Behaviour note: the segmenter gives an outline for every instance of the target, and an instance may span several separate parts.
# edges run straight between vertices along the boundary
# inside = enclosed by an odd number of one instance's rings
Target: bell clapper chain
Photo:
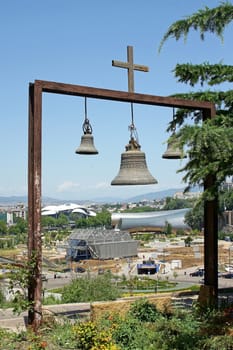
[[[131,103],[131,123],[128,128],[130,132],[130,139],[129,143],[126,147],[127,150],[140,149],[141,145],[140,147],[137,131],[134,123],[133,108],[133,103]]]
[[[87,99],[85,96],[85,119],[82,127],[83,129],[84,134],[92,134],[92,128],[88,118],[87,117]]]

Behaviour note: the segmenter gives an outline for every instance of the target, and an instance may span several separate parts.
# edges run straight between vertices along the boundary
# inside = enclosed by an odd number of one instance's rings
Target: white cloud
[[[72,182],[73,181],[64,181],[63,183],[58,186],[57,191],[58,192],[64,192],[74,190],[78,190],[76,189],[80,188],[80,184]]]
[[[27,186],[20,186],[16,187],[10,186],[8,187],[0,187],[0,195],[3,196],[24,196],[27,192]]]
[[[101,183],[97,183],[94,187],[96,189],[105,189],[110,187],[109,183],[103,182],[99,182]]]

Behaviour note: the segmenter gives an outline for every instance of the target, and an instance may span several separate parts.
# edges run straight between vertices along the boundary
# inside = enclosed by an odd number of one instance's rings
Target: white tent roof
[[[96,213],[93,211],[83,206],[77,204],[71,203],[66,203],[68,204],[56,205],[52,205],[46,206],[43,208],[42,209],[42,215],[55,215],[60,212],[71,211],[73,212],[71,213],[81,213],[87,216],[96,216]]]

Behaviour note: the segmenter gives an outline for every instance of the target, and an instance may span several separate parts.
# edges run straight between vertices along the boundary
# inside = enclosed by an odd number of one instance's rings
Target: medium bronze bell
[[[121,154],[121,162],[120,169],[118,174],[111,183],[111,185],[139,185],[156,184],[157,180],[152,176],[147,168],[146,160],[145,157],[145,153],[140,150],[140,146],[132,137],[130,141],[126,147],[126,151]]]
[[[98,152],[94,145],[94,141],[93,136],[92,134],[85,134],[81,137],[81,141],[80,145],[75,152],[75,153],[80,154],[90,155],[93,154],[98,154]]]

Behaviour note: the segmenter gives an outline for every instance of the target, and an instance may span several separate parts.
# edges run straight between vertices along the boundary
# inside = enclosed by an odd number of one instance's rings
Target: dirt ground
[[[163,253],[161,255],[157,255],[157,260],[163,260],[165,256],[166,262],[170,262],[173,260],[181,260],[182,264],[182,269],[186,269],[191,267],[200,266],[204,266],[204,244],[194,245],[190,247],[185,247],[177,246],[165,248]],[[73,269],[78,266],[82,266],[87,270],[94,272],[101,272],[109,270],[114,273],[122,272],[123,267],[128,265],[128,259],[121,259],[101,260],[91,259],[89,260],[85,260],[78,263],[73,263],[71,267]],[[221,241],[218,246],[219,264],[221,266],[227,265],[232,262],[233,258],[233,252],[232,255],[232,260],[229,254],[229,247],[232,243]],[[155,249],[150,248],[144,249],[139,249],[140,255],[144,253],[148,255],[153,253]],[[130,259],[132,264],[138,260],[138,256]]]
[[[166,262],[170,262],[173,260],[181,260],[182,264],[182,269],[204,265],[204,243],[198,244],[191,244],[191,247],[186,247],[174,244],[174,246],[170,245],[164,249],[161,255],[157,255],[157,260],[166,260]],[[94,272],[110,270],[114,273],[122,272],[123,267],[128,265],[128,259],[119,259],[103,260],[92,259],[88,260],[84,260],[78,263],[72,263],[71,268],[74,269],[79,266],[83,267],[87,270]],[[220,267],[226,265],[233,264],[233,250],[229,250],[232,245],[232,242],[218,241],[218,259]],[[51,251],[47,252],[44,252],[47,259],[56,263],[61,263],[65,258],[64,254],[60,256],[54,251],[51,255]],[[145,253],[147,256],[155,252],[156,248],[144,248],[140,247],[138,251],[141,255]],[[26,257],[20,254],[16,256],[14,253],[14,257],[18,261],[23,259]],[[136,262],[138,260],[138,256],[130,259],[132,263]]]
[[[198,266],[204,265],[204,243],[199,244],[191,245],[191,247],[177,246],[165,248],[163,253],[157,256],[157,260],[163,260],[165,255],[166,262],[170,262],[170,264],[172,260],[181,260],[182,264],[182,269]],[[79,263],[74,263],[73,267],[77,266],[81,266],[94,272],[110,270],[114,273],[120,272],[125,265],[128,264],[128,259],[121,259],[103,260],[89,259],[91,260],[86,260]],[[218,247],[218,255],[219,265],[222,266],[227,265],[233,261],[233,252],[232,255],[232,260],[229,251],[229,247],[231,246],[231,242],[220,241]],[[152,253],[156,250],[152,248],[139,249],[140,253]],[[137,261],[139,257],[131,258],[132,263]]]

